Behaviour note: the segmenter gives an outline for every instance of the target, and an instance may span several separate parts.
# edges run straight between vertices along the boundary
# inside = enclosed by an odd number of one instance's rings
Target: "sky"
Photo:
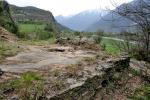
[[[7,1],[11,4],[12,4],[23,7],[26,6],[34,6],[42,9],[47,10],[52,12],[54,16],[62,15],[65,16],[73,15],[81,12],[86,10],[99,9],[103,9],[107,8],[114,9],[114,7],[110,1],[110,0],[5,0]],[[115,1],[115,4],[118,5],[132,1],[133,0],[111,0],[111,1]]]

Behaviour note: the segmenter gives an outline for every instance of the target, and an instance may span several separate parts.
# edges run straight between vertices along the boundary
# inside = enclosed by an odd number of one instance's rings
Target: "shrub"
[[[100,44],[102,40],[102,37],[104,33],[103,31],[97,31],[96,36],[95,38],[94,36],[95,43]]]
[[[137,76],[141,75],[141,71],[138,69],[131,69],[131,74],[135,76]]]
[[[102,37],[98,36],[94,38],[96,44],[100,44],[102,40]]]
[[[129,53],[131,56],[139,60],[150,61],[150,51],[148,52],[149,56],[147,59],[147,55],[146,50],[137,48],[133,48],[135,49],[132,49]]]

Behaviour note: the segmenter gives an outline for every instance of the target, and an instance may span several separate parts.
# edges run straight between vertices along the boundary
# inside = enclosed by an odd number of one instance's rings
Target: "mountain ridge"
[[[86,31],[95,32],[99,30],[104,30],[106,32],[121,33],[119,32],[126,31],[134,32],[136,31],[135,27],[128,27],[131,26],[136,23],[134,23],[134,22],[128,19],[123,17],[116,13],[118,9],[122,11],[123,11],[124,7],[125,9],[127,4],[129,8],[130,7],[129,5],[133,6],[137,6],[137,7],[141,4],[138,4],[142,1],[138,0],[134,0],[128,3],[125,3],[119,6],[114,10],[113,10],[106,15],[101,18],[101,20],[98,20],[100,21],[94,23],[89,27],[86,29]],[[150,1],[148,0],[143,0],[147,3],[150,3]]]
[[[60,15],[55,17],[57,21],[63,25],[68,27],[74,30],[79,31],[83,31],[89,26],[93,23],[99,20],[100,20],[100,14],[105,12],[101,11],[98,10],[100,9],[95,9],[93,10],[87,10],[74,15],[68,16],[66,17],[65,15],[65,17]]]
[[[14,21],[19,22],[25,22],[29,21],[34,22],[39,22],[47,24],[52,24],[56,29],[60,31],[64,30],[68,30],[70,29],[62,25],[56,21],[53,15],[50,11],[45,10],[35,7],[31,6],[21,7],[14,5],[10,5],[10,9],[12,14],[12,19],[13,17]]]

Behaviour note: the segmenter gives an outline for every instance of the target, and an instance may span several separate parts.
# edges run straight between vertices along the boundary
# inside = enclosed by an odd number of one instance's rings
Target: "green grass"
[[[108,39],[104,39],[103,37],[101,44],[104,44],[105,45],[105,49],[107,53],[114,54],[116,54],[122,52],[120,50],[115,44],[116,41],[114,40]]]
[[[44,24],[40,24],[32,23],[34,24],[23,23],[19,23],[19,26],[20,38],[29,39],[33,39],[44,40],[54,37],[54,33],[49,31],[46,31],[45,29],[46,25]]]
[[[54,44],[56,40],[55,37],[51,37],[53,38],[50,38],[46,40],[25,40],[19,41],[19,44],[23,44],[32,45],[47,45]]]
[[[16,44],[8,43],[9,42],[4,42],[0,41],[0,60],[4,59],[6,57],[16,55],[20,50],[17,46]]]
[[[42,80],[41,75],[40,77],[37,73],[31,72],[25,72],[27,73],[23,73],[21,77],[22,78],[16,79],[15,79],[12,81],[10,83],[11,86],[17,88],[30,88],[28,87],[32,86],[33,82],[36,81]]]
[[[19,27],[20,32],[28,33],[33,32],[38,32],[40,30],[44,30],[45,26],[44,24],[25,24],[21,23],[20,22]]]
[[[8,82],[4,84],[0,84],[0,91],[4,91],[6,89],[13,89],[21,99],[22,100],[35,100],[35,98],[41,96],[43,93],[44,86],[43,81],[44,81],[41,76],[42,75],[37,74],[39,73],[31,72],[27,72],[23,73],[20,77],[21,78],[16,78],[8,81]],[[5,100],[6,98],[2,95],[0,95],[0,99]],[[34,92],[37,95],[33,95]]]

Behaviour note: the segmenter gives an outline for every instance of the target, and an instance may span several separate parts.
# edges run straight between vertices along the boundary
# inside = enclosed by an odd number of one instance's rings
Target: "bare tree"
[[[120,6],[118,6],[116,2],[111,0],[110,0],[113,6],[117,7],[116,8],[115,10],[111,10],[112,14],[117,14],[133,22],[133,25],[127,26],[125,27],[131,27],[136,26],[138,28],[138,32],[141,33],[140,36],[138,36],[136,37],[138,41],[136,42],[139,42],[141,50],[142,50],[144,54],[145,52],[145,56],[144,60],[149,60],[150,58],[150,1],[148,0],[134,0],[130,3],[124,4]],[[115,19],[113,20],[118,20],[116,19]]]

